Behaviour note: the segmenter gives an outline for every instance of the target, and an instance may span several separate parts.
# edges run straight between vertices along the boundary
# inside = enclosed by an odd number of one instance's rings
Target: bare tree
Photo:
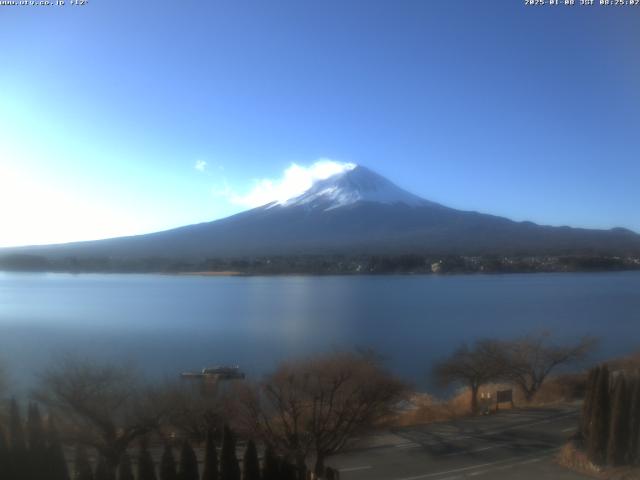
[[[199,442],[204,441],[208,433],[212,432],[219,436],[225,423],[230,423],[235,416],[236,404],[235,397],[228,392],[217,388],[208,387],[204,389],[202,384],[181,382],[176,384],[168,384],[163,387],[164,402],[168,407],[167,423],[179,430],[192,440]]]
[[[406,391],[404,385],[380,366],[379,361],[371,355],[342,352],[320,356],[303,361],[284,363],[256,389],[247,391],[244,403],[248,424],[266,443],[285,455],[295,458],[299,469],[304,469],[308,458],[315,457],[315,473],[322,476],[326,458],[342,450],[350,441],[388,415]]]
[[[435,365],[433,369],[434,375],[440,385],[447,386],[453,383],[459,383],[469,387],[471,395],[471,412],[475,414],[478,410],[478,391],[482,385],[497,379],[504,373],[504,360],[503,351],[500,344],[492,340],[477,340],[471,348],[465,344],[458,348],[451,356]]]
[[[507,367],[504,378],[512,382],[521,390],[527,401],[531,401],[551,372],[559,366],[566,365],[583,359],[596,347],[596,340],[592,337],[584,337],[572,344],[554,344],[549,333],[545,332],[540,334],[533,334],[513,341],[501,342],[502,355],[506,360]]]
[[[40,388],[35,393],[36,398],[53,410],[63,423],[68,440],[78,444],[94,448],[104,458],[111,470],[115,471],[121,457],[133,440],[148,433],[157,427],[165,412],[163,403],[158,401],[159,397],[152,389],[143,386],[130,367],[119,365],[100,364],[68,357],[61,360],[42,375]]]

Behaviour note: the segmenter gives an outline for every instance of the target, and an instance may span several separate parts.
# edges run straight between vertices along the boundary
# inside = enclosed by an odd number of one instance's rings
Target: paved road
[[[463,419],[451,422],[404,428],[370,438],[358,448],[339,456],[333,457],[328,464],[341,470],[341,480],[456,480],[468,478],[481,479],[538,480],[546,479],[561,480],[576,480],[589,478],[564,469],[553,462],[553,456],[575,430],[579,414],[575,408],[565,407],[550,409],[533,409],[506,411],[492,416]]]

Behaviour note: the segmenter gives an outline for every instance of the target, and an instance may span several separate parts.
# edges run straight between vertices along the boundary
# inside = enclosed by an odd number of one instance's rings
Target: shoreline
[[[437,277],[441,278],[459,276],[500,276],[552,274],[556,275],[569,274],[596,274],[619,273],[640,272],[640,269],[633,268],[631,269],[587,270],[546,270],[524,271],[465,271],[443,272],[436,273],[423,271],[411,272],[368,272],[364,273],[346,272],[328,272],[324,273],[304,272],[252,272],[230,271],[181,271],[174,272],[152,271],[82,271],[60,270],[6,270],[0,269],[0,274],[57,274],[80,275],[153,275],[183,277],[305,277],[368,277],[403,276]]]

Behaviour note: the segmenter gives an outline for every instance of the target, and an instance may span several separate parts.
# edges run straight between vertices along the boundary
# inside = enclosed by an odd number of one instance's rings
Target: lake
[[[588,333],[602,338],[596,359],[627,353],[640,347],[640,272],[609,273],[427,276],[355,276],[209,277],[157,275],[0,273],[0,355],[14,384],[26,389],[57,355],[72,353],[102,359],[132,361],[147,375],[175,377],[181,372],[218,364],[238,364],[254,379],[272,368],[282,359],[319,351],[352,347],[373,348],[385,356],[388,367],[422,387],[429,387],[428,372],[434,360],[449,353],[462,342],[481,337],[507,338],[534,331],[549,330],[560,340],[569,340]]]

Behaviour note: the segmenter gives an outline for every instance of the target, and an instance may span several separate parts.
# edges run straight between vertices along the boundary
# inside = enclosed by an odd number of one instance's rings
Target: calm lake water
[[[640,272],[619,273],[426,276],[278,277],[213,277],[95,274],[26,274],[0,273],[0,357],[8,367],[13,381],[26,388],[56,355],[71,352],[105,359],[132,360],[147,374],[175,377],[179,372],[217,364],[238,364],[252,377],[260,376],[284,358],[335,348],[371,347],[386,356],[389,367],[421,386],[428,386],[427,373],[433,360],[447,354],[463,341],[481,337],[510,337],[547,328],[559,339],[571,339],[587,333],[603,338],[596,357],[603,358],[640,349]]]

